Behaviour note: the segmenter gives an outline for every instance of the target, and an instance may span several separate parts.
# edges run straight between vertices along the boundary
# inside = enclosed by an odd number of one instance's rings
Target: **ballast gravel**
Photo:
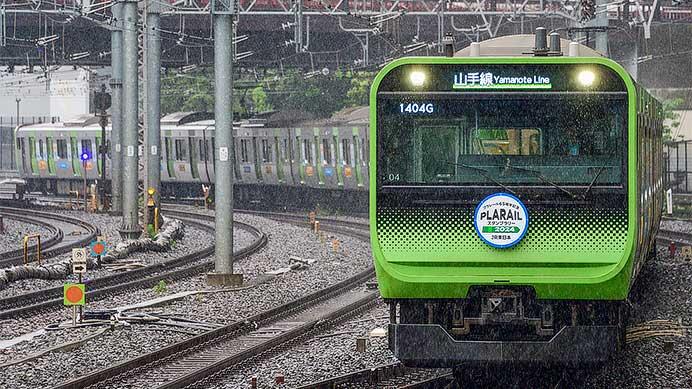
[[[369,333],[376,328],[386,328],[389,321],[387,304],[379,300],[376,306],[346,322],[337,325],[289,349],[272,353],[270,358],[254,363],[250,362],[229,370],[218,376],[211,382],[206,382],[195,387],[205,387],[211,389],[249,388],[253,376],[257,378],[258,388],[274,388],[276,375],[284,376],[286,387],[295,387],[360,370],[396,362],[389,349],[386,337],[370,337]],[[360,337],[368,338],[365,352],[357,352],[355,340]]]
[[[190,296],[164,305],[141,310],[151,312],[163,312],[195,320],[223,324],[233,322],[321,289],[362,271],[372,264],[368,243],[352,238],[327,234],[319,236],[305,228],[277,222],[261,217],[236,214],[235,219],[254,226],[267,234],[269,241],[267,246],[258,253],[235,263],[235,271],[244,274],[246,284],[253,284],[263,273],[289,266],[289,257],[293,256],[316,261],[304,269],[289,272],[275,277],[253,288],[237,291],[230,291]],[[0,372],[0,382],[18,388],[35,388],[51,386],[75,377],[85,371],[72,373],[62,371],[51,374],[60,364],[64,356],[53,352],[24,367],[11,366]],[[212,289],[206,283],[206,275],[201,275],[189,279],[167,283],[156,291],[152,288],[127,292],[88,304],[88,309],[103,309],[135,303],[189,290]],[[103,348],[78,347],[83,359],[96,358],[99,366],[117,363],[128,357],[144,352],[138,343],[149,342],[138,337],[118,336],[117,349],[128,351],[108,352],[111,343],[105,344]],[[28,327],[37,328],[58,320],[64,320],[69,317],[68,310],[31,317],[29,327],[24,319],[22,324],[12,321],[1,323],[3,330],[7,327],[24,326],[24,331],[7,331],[16,335],[27,332]],[[179,340],[171,338],[168,342],[159,343],[157,338],[152,342],[161,347]],[[235,247],[250,243],[236,237]],[[339,241],[337,248],[333,243],[334,239]],[[19,369],[26,374],[19,375]],[[100,340],[94,339],[96,345]]]
[[[176,241],[172,248],[168,251],[160,252],[141,252],[133,254],[123,261],[131,261],[145,265],[160,263],[200,250],[213,244],[213,231],[207,231],[192,225],[185,225],[185,235],[180,241]],[[121,241],[117,231],[121,218],[98,214],[89,214],[79,211],[57,211],[57,213],[64,213],[81,219],[89,223],[99,226],[107,244],[112,248]],[[26,279],[10,283],[6,288],[0,290],[0,299],[32,291],[59,286],[66,282],[78,282],[78,275],[70,275],[63,280]],[[105,268],[90,269],[83,278],[84,281],[114,274],[114,272]],[[246,241],[251,239],[250,234],[242,230],[237,230],[238,239]],[[66,254],[57,257],[55,260],[69,259],[72,254]]]
[[[0,212],[0,216],[3,216],[4,233],[0,234],[0,253],[21,249],[23,246],[23,239],[26,235],[35,234],[41,235],[42,241],[52,236],[48,229],[41,226],[13,219],[10,215],[2,215]]]

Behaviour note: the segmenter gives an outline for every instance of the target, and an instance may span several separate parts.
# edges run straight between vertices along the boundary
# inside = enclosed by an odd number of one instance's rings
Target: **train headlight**
[[[589,87],[592,86],[596,78],[596,76],[594,72],[589,70],[582,70],[578,75],[578,80],[581,85],[585,87]]]
[[[420,71],[412,71],[409,76],[411,84],[414,86],[418,87],[423,86],[426,80],[426,75],[424,72]]]

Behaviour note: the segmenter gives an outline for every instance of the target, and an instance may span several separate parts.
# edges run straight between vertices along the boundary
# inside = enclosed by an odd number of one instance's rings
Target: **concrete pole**
[[[141,228],[138,223],[138,112],[138,45],[137,36],[138,9],[136,1],[126,1],[122,3],[123,19],[123,114],[123,131],[122,135],[123,151],[123,188],[122,192],[123,212],[122,224],[119,232],[123,238],[135,238],[140,236]]]
[[[214,14],[214,58],[215,80],[215,142],[218,149],[215,155],[215,272],[207,274],[207,282],[212,285],[241,285],[243,280],[242,274],[233,274],[233,160],[232,95],[232,14]]]
[[[111,115],[111,191],[112,195],[111,214],[116,215],[122,215],[122,106],[122,25],[122,3],[115,3],[112,7],[113,16],[116,21],[115,25],[116,27],[111,33],[111,62],[112,76],[110,82],[112,98]]]
[[[156,207],[160,207],[160,198],[161,180],[160,176],[161,164],[161,148],[160,141],[161,137],[160,124],[160,82],[161,54],[160,17],[159,12],[148,12],[146,19],[146,76],[146,83],[147,103],[146,112],[145,161],[146,176],[145,191],[154,190],[154,202]],[[153,220],[154,215],[150,215],[150,208],[145,206],[145,221]],[[150,6],[149,10],[157,8]]]

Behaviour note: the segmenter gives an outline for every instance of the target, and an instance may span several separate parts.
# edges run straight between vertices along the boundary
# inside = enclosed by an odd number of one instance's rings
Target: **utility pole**
[[[110,82],[112,96],[111,121],[111,197],[112,202],[111,207],[111,214],[116,215],[122,215],[122,183],[123,179],[122,168],[122,79],[123,51],[122,44],[123,34],[122,30],[123,26],[122,19],[122,3],[117,2],[112,5],[111,11],[115,22],[115,27],[111,32],[111,62],[112,76]]]
[[[232,88],[232,55],[234,0],[212,0],[214,36],[215,106],[215,142],[218,149],[215,156],[215,272],[207,274],[207,284],[230,286],[243,284],[243,274],[233,274],[233,163]]]
[[[160,84],[161,50],[160,23],[161,1],[147,0],[145,33],[146,45],[146,83],[145,87],[147,95],[146,105],[145,142],[145,150],[144,154],[146,175],[145,176],[145,192],[151,193],[154,203],[153,207],[146,206],[144,211],[146,223],[153,226],[158,225],[158,221],[154,221],[155,215],[154,208],[160,208],[160,193],[161,185],[160,176],[161,162],[160,141],[161,137],[160,124]]]
[[[142,231],[138,220],[138,112],[138,10],[138,2],[127,0],[122,3],[123,29],[123,87],[122,92],[123,96],[123,127],[122,140],[124,151],[122,168],[123,172],[123,188],[122,192],[123,210],[122,224],[119,231],[121,236],[125,239],[133,239],[139,237]]]

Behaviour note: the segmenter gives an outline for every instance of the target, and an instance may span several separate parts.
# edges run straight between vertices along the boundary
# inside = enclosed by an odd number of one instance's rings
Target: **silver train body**
[[[309,192],[313,202],[342,201],[349,197],[353,202],[367,201],[369,149],[368,106],[345,110],[326,120],[298,121],[285,114],[234,122],[235,145],[234,146],[236,199],[252,203],[275,200],[277,195],[294,202]],[[100,179],[102,166],[98,150],[102,142],[100,126],[94,116],[85,116],[79,120],[69,122],[26,125],[16,129],[16,161],[20,176],[27,181],[27,190],[48,193],[65,194],[73,190],[82,190],[84,176],[90,183]],[[213,184],[215,152],[214,120],[204,113],[175,113],[161,118],[161,165],[162,195],[174,197],[198,196],[202,194],[202,184]],[[110,180],[110,159],[112,148],[108,143],[109,151],[106,161],[106,177]],[[110,124],[106,129],[106,140],[110,139]],[[81,158],[83,153],[89,157],[85,162]]]

